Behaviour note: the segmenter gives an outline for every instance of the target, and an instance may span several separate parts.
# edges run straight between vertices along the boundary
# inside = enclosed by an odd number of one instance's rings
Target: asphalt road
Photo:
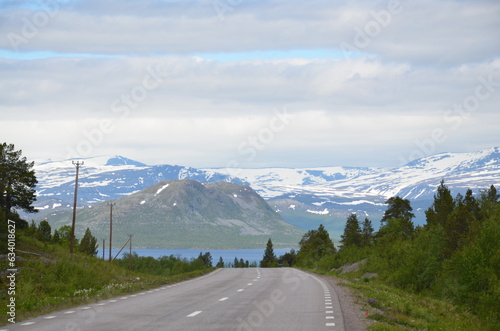
[[[55,331],[97,330],[101,331],[132,330],[236,330],[240,331],[261,330],[344,330],[344,322],[338,297],[331,285],[316,276],[294,269],[287,268],[271,269],[219,269],[205,276],[184,282],[143,292],[102,301],[94,304],[74,308],[53,313],[0,328],[0,330]]]

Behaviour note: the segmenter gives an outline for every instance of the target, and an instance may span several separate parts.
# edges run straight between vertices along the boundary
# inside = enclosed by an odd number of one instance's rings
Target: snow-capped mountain
[[[299,169],[276,168],[262,169],[232,169],[220,171],[221,174],[233,174],[247,182],[266,199],[270,199],[298,194],[312,194],[326,198],[345,198],[350,199],[352,204],[360,203],[374,199],[385,199],[395,196],[400,196],[407,199],[414,200],[432,199],[435,191],[441,180],[445,180],[447,186],[454,191],[461,191],[470,188],[474,190],[487,188],[491,185],[500,185],[500,147],[496,147],[471,153],[442,153],[416,160],[398,168],[364,168],[338,167]],[[203,169],[207,171],[217,171],[217,169]]]
[[[149,187],[159,182],[172,179],[192,179],[202,182],[211,182],[224,181],[239,184],[245,184],[240,179],[209,171],[200,170],[188,167],[172,165],[148,165],[120,156],[100,156],[78,160],[84,162],[79,171],[79,181],[78,202],[79,206],[87,206],[108,200],[120,198]],[[35,162],[35,170],[38,181],[37,190],[37,201],[34,205],[42,212],[51,210],[69,208],[73,207],[74,188],[76,169],[71,160],[55,161],[48,160]]]
[[[119,156],[107,156],[84,159],[85,164],[80,169],[79,189],[78,194],[80,207],[85,207],[101,202],[126,196],[165,180],[174,179],[192,179],[202,182],[224,181],[239,184],[248,184],[260,195],[265,198],[274,210],[279,212],[286,221],[304,230],[316,228],[321,223],[334,234],[341,232],[348,214],[354,212],[370,218],[376,226],[386,208],[385,201],[391,196],[399,196],[410,200],[417,218],[416,223],[423,223],[424,210],[431,204],[436,190],[442,179],[454,194],[463,193],[470,188],[476,193],[493,185],[500,188],[500,147],[495,147],[476,152],[468,153],[442,153],[420,159],[397,168],[365,168],[343,167],[305,168],[298,169],[286,168],[243,169],[196,169],[188,167],[165,165],[151,166]],[[56,161],[35,162],[35,170],[39,183],[37,187],[38,200],[35,206],[43,212],[37,218],[43,217],[44,213],[72,207],[75,173],[75,168],[70,160]]]
[[[386,208],[385,201],[390,197],[399,196],[410,200],[414,209],[417,225],[425,222],[424,212],[432,203],[435,192],[442,179],[454,195],[458,193],[464,194],[469,187],[476,193],[493,185],[500,188],[500,147],[495,147],[476,152],[468,153],[442,153],[420,159],[397,168],[359,168],[337,167],[305,169],[229,169],[221,172],[235,175],[247,182],[277,210],[281,213],[284,219],[303,229],[316,227],[322,222],[332,232],[341,233],[345,220],[349,213],[356,212],[362,217],[370,217],[376,226]]]

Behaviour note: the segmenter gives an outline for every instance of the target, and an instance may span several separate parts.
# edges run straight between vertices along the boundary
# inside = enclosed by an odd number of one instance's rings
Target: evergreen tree
[[[344,230],[344,232],[341,236],[342,249],[347,247],[352,246],[360,247],[362,244],[362,235],[361,230],[357,216],[354,212],[348,216]]]
[[[475,216],[470,212],[465,204],[461,201],[459,201],[454,211],[447,217],[444,229],[445,235],[444,240],[445,242],[443,254],[445,258],[449,258],[460,248],[464,245],[468,237],[471,225],[475,223]]]
[[[26,221],[21,220],[13,210],[13,208],[20,209],[29,213],[34,213],[38,211],[31,205],[36,200],[35,189],[37,181],[33,167],[35,162],[28,162],[26,157],[22,157],[22,150],[16,151],[13,144],[4,143],[0,145],[0,212],[4,213],[6,218],[15,221],[18,228],[29,226]]]
[[[233,267],[235,268],[239,268],[240,267],[239,262],[239,261],[236,256],[233,263]]]
[[[297,254],[297,258],[303,260],[308,259],[315,260],[319,260],[325,256],[330,255],[335,253],[336,251],[335,247],[328,233],[321,223],[318,230],[310,230],[304,235],[299,243],[300,247],[299,253]]]
[[[369,246],[373,243],[374,235],[374,229],[372,225],[372,222],[366,217],[363,223],[362,228],[362,237],[361,242],[363,247],[367,247]]]
[[[496,193],[498,192],[497,191],[494,185],[491,185],[489,191],[488,189],[487,194],[486,196],[488,201],[494,204],[496,204],[500,198],[500,195]]]
[[[489,189],[490,190],[481,190],[480,193],[480,198],[478,203],[479,203],[481,211],[481,219],[485,219],[489,217],[494,211],[495,210],[495,206],[499,203],[498,200],[500,197],[497,193],[497,191],[494,185],[491,185]]]
[[[51,240],[51,227],[49,223],[45,220],[43,221],[41,221],[38,227],[37,234],[38,239],[43,242],[50,242]]]
[[[425,212],[427,224],[429,226],[435,226],[440,225],[444,227],[446,223],[448,216],[452,213],[455,208],[454,200],[448,187],[444,184],[444,180],[442,180],[439,187],[438,186],[437,192],[434,196],[434,201],[431,207]]]
[[[277,259],[274,253],[273,246],[271,239],[270,237],[267,243],[263,258],[260,262],[260,267],[264,268],[269,267],[276,267],[277,265]]]
[[[87,228],[78,248],[79,251],[83,253],[87,254],[91,256],[96,256],[97,254],[97,240],[91,233],[90,229],[88,228]]]
[[[224,264],[223,258],[222,259],[221,255],[219,261],[216,266],[218,268],[224,268],[225,265]]]
[[[391,197],[384,203],[388,204],[388,207],[384,214],[383,218],[381,220],[382,224],[390,219],[402,219],[410,221],[416,216],[412,212],[412,208],[408,199],[404,199],[397,196],[395,197]]]
[[[207,252],[204,254],[203,255],[201,251],[198,258],[198,259],[202,261],[204,265],[208,268],[212,268],[212,257],[210,252]]]
[[[61,241],[60,235],[58,230],[55,230],[54,235],[52,237],[52,242],[56,244],[59,244]]]

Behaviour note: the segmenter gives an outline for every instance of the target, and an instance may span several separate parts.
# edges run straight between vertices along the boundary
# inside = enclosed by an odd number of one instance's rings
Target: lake
[[[136,253],[140,256],[150,256],[156,258],[173,255],[177,257],[190,259],[193,258],[197,258],[201,252],[203,253],[210,252],[214,267],[222,256],[224,263],[233,263],[236,256],[239,261],[241,258],[245,261],[249,260],[249,263],[255,262],[258,264],[263,257],[265,249],[247,249],[225,250],[211,250],[189,249],[134,249],[131,251]],[[274,249],[274,253],[278,257],[290,251],[290,249]],[[130,250],[125,247],[117,258],[121,257]],[[112,249],[112,257],[115,257],[119,250],[120,249]],[[107,248],[104,253],[106,261],[109,258],[109,251]],[[103,254],[102,250],[98,248],[98,257],[102,258]]]

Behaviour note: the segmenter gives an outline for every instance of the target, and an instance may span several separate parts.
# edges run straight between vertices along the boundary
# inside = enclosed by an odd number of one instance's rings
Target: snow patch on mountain
[[[154,196],[157,196],[159,194],[170,185],[168,183],[162,186],[162,187],[157,190]]]

